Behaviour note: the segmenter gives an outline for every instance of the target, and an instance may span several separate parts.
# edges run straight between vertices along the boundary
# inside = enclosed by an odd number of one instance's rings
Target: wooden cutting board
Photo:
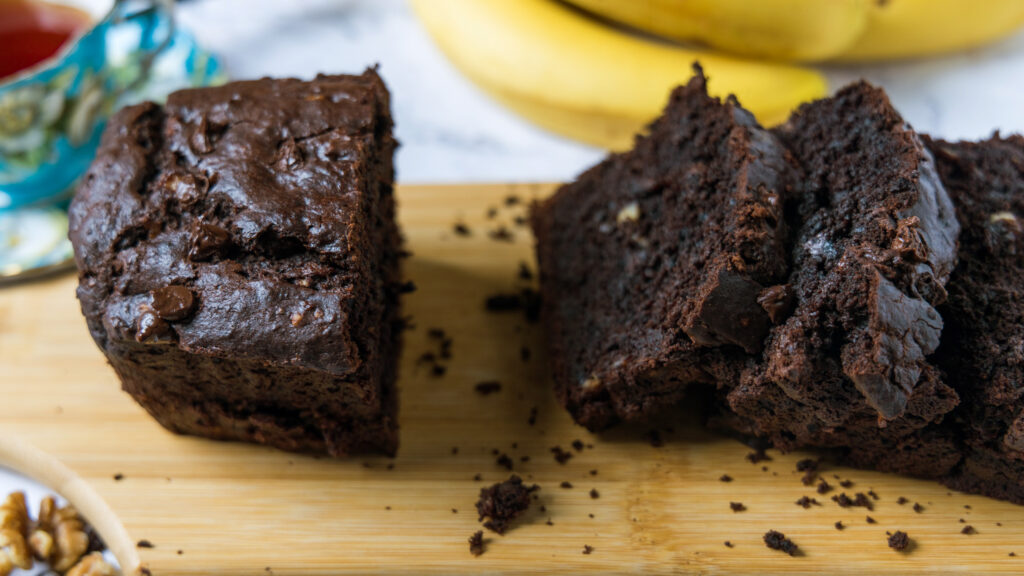
[[[405,270],[419,288],[405,302],[416,328],[408,333],[400,380],[402,443],[398,459],[362,458],[334,462],[254,446],[206,441],[167,433],[119,389],[119,383],[88,335],[74,296],[75,279],[70,276],[0,290],[0,459],[55,485],[90,516],[127,568],[147,567],[154,575],[347,574],[751,573],[803,574],[1024,573],[1024,507],[948,491],[937,484],[870,472],[828,467],[822,474],[837,490],[823,497],[802,484],[794,463],[807,455],[770,453],[771,461],[752,464],[744,458],[751,451],[738,442],[704,432],[681,418],[660,448],[651,446],[641,429],[621,429],[596,437],[573,425],[551,397],[539,330],[516,315],[484,312],[484,297],[516,288],[519,262],[532,262],[530,233],[514,220],[525,213],[524,205],[505,206],[509,194],[525,200],[550,192],[550,186],[489,186],[405,187],[400,191],[401,219],[412,255]],[[517,473],[540,485],[540,501],[505,537],[490,534],[485,555],[470,556],[466,539],[480,527],[473,507],[481,487],[508,477],[493,451],[510,455]],[[453,356],[443,377],[435,377],[415,360],[436,347],[426,332],[440,327],[453,337]],[[774,528],[797,542],[804,555],[794,558],[766,548],[761,537]],[[829,496],[872,490],[879,496],[872,510],[838,507]],[[905,530],[916,543],[908,554],[887,548],[886,531]],[[498,380],[503,390],[486,397],[474,392],[475,383]],[[502,224],[513,233],[513,242],[495,240],[488,235]],[[561,466],[549,450],[558,445],[574,455]],[[794,503],[806,494],[822,503],[807,510]],[[453,223],[463,222],[472,230],[469,237],[453,234]],[[569,446],[576,439],[594,447],[577,452]],[[134,549],[139,539],[151,540],[155,549]],[[744,503],[746,511],[732,512],[730,501]],[[964,536],[961,518],[978,532]],[[835,475],[854,483],[840,490]],[[527,423],[533,407],[537,407],[536,423]]]

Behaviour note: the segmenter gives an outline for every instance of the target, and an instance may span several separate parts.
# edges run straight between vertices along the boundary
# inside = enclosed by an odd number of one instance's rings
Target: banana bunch
[[[869,4],[867,25],[862,35],[850,46],[835,57],[836,61],[857,62],[909,58],[943,54],[977,47],[1003,38],[1024,27],[1024,0],[874,0]]]
[[[972,48],[1004,37],[1024,26],[1024,0],[571,0],[564,0],[585,11],[636,29],[677,41],[693,42],[743,56],[776,60],[860,62],[928,56]]]
[[[689,80],[693,63],[699,61],[708,77],[710,93],[723,97],[733,94],[766,125],[781,122],[797,104],[824,96],[828,85],[818,72],[787,65],[740,59],[707,51],[693,50],[641,38],[614,29],[551,0],[411,0],[420,20],[452,62],[493,97],[534,123],[553,132],[600,147],[623,150],[631,146],[633,136],[660,113],[672,88]]]
[[[766,126],[782,122],[798,104],[825,96],[828,87],[821,74],[783,61],[866,61],[923,56],[973,47],[1008,35],[1024,25],[1024,0],[411,0],[420,20],[452,62],[477,84],[508,107],[543,128],[586,143],[615,150],[629,148],[634,135],[660,112],[671,89],[689,79],[692,62],[700,62],[709,78],[709,92],[720,97],[732,94]],[[660,38],[644,37],[622,29],[623,25]]]

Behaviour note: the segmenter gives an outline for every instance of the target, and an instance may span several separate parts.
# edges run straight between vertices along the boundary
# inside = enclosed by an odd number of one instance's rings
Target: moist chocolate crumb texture
[[[320,76],[311,81],[265,79],[173,93],[164,107],[149,103],[126,108],[111,119],[94,163],[85,176],[70,210],[70,233],[79,270],[78,296],[92,336],[119,376],[125,389],[168,430],[213,438],[256,442],[291,450],[343,455],[356,452],[394,453],[397,446],[395,382],[399,345],[400,235],[395,222],[392,158],[396,143],[391,134],[388,91],[374,69],[357,76]]]
[[[689,389],[691,401],[711,404],[710,425],[769,440],[779,449],[824,448],[850,465],[940,479],[958,489],[1024,502],[1024,417],[1021,410],[1024,321],[1020,286],[1024,285],[1024,205],[1024,153],[1019,135],[975,144],[934,142],[918,136],[893,108],[884,92],[865,83],[850,85],[832,98],[805,105],[785,124],[765,134],[732,100],[721,102],[707,97],[701,75],[675,91],[664,114],[630,152],[610,157],[533,209],[545,321],[557,394],[577,421],[590,429],[602,429],[622,420],[646,421],[652,413],[679,403]]]
[[[791,298],[785,286],[786,270],[784,202],[798,169],[780,143],[732,99],[723,102],[708,96],[700,69],[687,86],[674,90],[663,115],[650,126],[649,135],[637,137],[634,151],[612,155],[530,211],[536,237],[544,319],[557,395],[578,423],[597,431],[623,420],[641,421],[681,400],[689,384],[714,382],[707,368],[719,358],[757,354],[771,325],[783,316]]]
[[[963,459],[945,483],[956,489],[983,494],[1024,504],[1024,137],[1017,135],[1004,138],[997,136],[981,143],[928,141],[944,183],[954,201],[961,226],[959,262],[947,287],[949,298],[939,310],[946,324],[936,359],[963,400],[951,421],[962,444]]]
[[[959,227],[951,201],[938,176],[932,156],[915,133],[894,110],[884,92],[861,82],[841,90],[835,97],[806,105],[774,133],[794,152],[804,170],[799,194],[787,211],[794,233],[787,285],[796,300],[791,314],[769,331],[763,356],[730,374],[736,383],[724,395],[728,427],[771,439],[776,447],[786,450],[810,446],[836,449],[846,464],[932,477],[946,474],[959,459],[951,433],[934,427],[958,404],[958,396],[927,357],[938,347],[943,321],[935,307],[946,301],[945,287],[955,264]]]

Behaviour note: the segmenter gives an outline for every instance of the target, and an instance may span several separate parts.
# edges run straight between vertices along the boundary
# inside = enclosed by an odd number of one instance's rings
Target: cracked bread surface
[[[396,143],[392,136],[388,92],[374,69],[357,76],[318,76],[315,80],[267,79],[175,92],[164,107],[149,103],[126,108],[111,118],[95,161],[84,178],[70,209],[70,233],[80,277],[78,296],[92,336],[122,380],[123,387],[162,424],[175,432],[263,443],[285,449],[342,455],[365,451],[393,453],[397,446],[395,379],[399,346],[400,236],[395,220],[392,158]]]

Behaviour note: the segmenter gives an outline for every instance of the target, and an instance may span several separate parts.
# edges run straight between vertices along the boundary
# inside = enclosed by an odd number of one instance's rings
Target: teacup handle
[[[139,75],[126,85],[117,87],[118,95],[136,88],[146,80],[154,60],[171,42],[174,36],[175,24],[172,12],[172,0],[116,0],[111,16],[111,26],[117,26],[129,23],[140,26],[141,34],[137,50],[139,51]]]

